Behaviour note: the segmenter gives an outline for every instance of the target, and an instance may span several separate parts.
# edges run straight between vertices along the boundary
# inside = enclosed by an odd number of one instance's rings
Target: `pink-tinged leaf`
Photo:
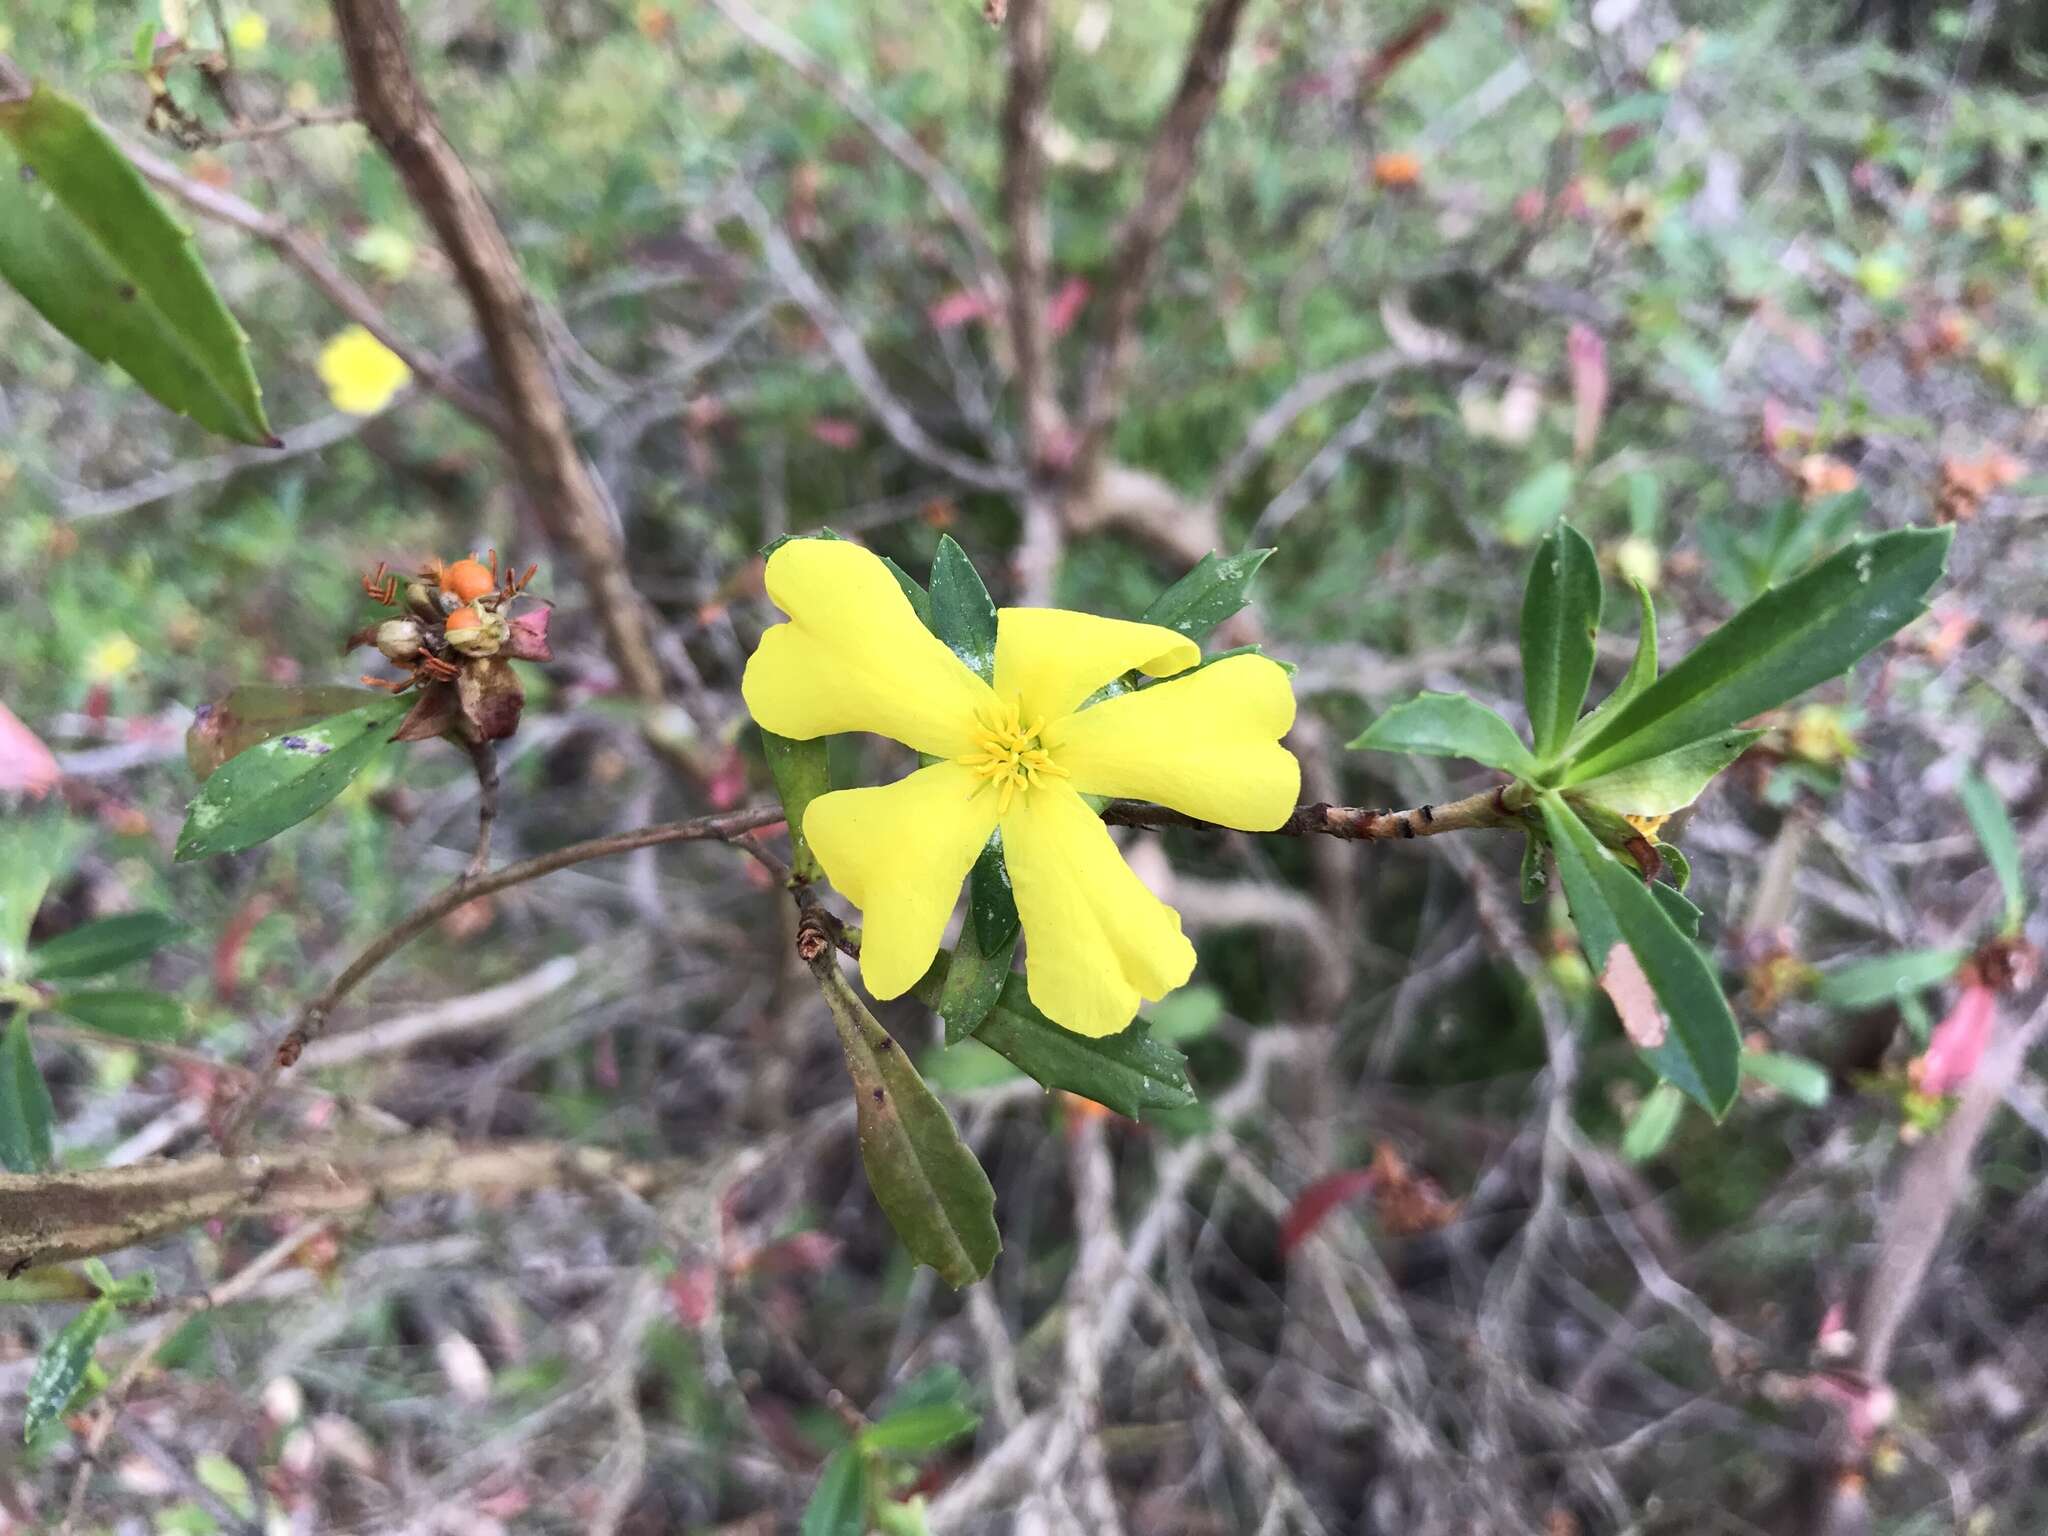
[[[0,703],[0,795],[24,795],[38,799],[58,783],[62,773],[54,756],[43,742],[4,705]]]
[[[1282,1221],[1279,1236],[1279,1255],[1285,1260],[1324,1223],[1337,1208],[1351,1200],[1372,1190],[1379,1177],[1374,1169],[1347,1169],[1323,1177],[1307,1185],[1289,1207]]]
[[[509,637],[505,653],[511,659],[532,662],[551,662],[553,658],[548,636],[552,607],[544,606],[519,615],[509,621]]]
[[[714,811],[725,811],[737,806],[746,793],[748,779],[745,759],[736,745],[729,745],[724,750],[708,779],[706,790]]]
[[[985,295],[969,290],[957,290],[944,296],[929,306],[927,313],[930,324],[937,330],[951,330],[972,322],[986,319],[992,311],[992,306]]]
[[[1917,1091],[1935,1098],[1956,1093],[1971,1079],[1991,1038],[1996,1018],[1995,994],[1987,985],[1973,984],[1964,988],[1954,1007],[1933,1031],[1927,1049],[1909,1071]]]
[[[703,1328],[711,1319],[717,1302],[718,1276],[713,1266],[702,1262],[678,1268],[668,1279],[666,1287],[671,1305],[678,1322],[687,1329],[695,1330]]]
[[[1609,389],[1609,378],[1604,340],[1584,323],[1573,323],[1568,334],[1567,347],[1574,403],[1574,459],[1582,465],[1590,458],[1605,414]]]
[[[1618,942],[1610,950],[1599,981],[1617,1010],[1628,1038],[1641,1049],[1653,1049],[1663,1044],[1667,1033],[1667,1021],[1648,979],[1630,946]]]
[[[1076,277],[1067,280],[1047,304],[1046,321],[1048,333],[1055,338],[1064,335],[1078,318],[1090,295],[1090,285],[1083,279]]]
[[[824,1232],[807,1231],[773,1242],[740,1257],[733,1265],[734,1273],[754,1273],[779,1277],[788,1277],[819,1272],[829,1268],[835,1263],[842,1249],[840,1240]]]
[[[809,433],[815,440],[839,451],[850,451],[858,446],[860,439],[860,430],[857,424],[845,418],[831,417],[819,417],[810,424]]]

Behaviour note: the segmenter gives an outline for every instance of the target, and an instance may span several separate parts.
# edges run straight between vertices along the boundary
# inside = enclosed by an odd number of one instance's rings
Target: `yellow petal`
[[[977,712],[995,702],[989,688],[920,623],[890,571],[867,549],[839,540],[797,539],[784,544],[768,559],[765,574],[768,595],[793,621],[768,630],[745,670],[741,691],[753,718],[766,729],[797,740],[850,731],[885,735],[931,756],[954,758],[971,750]]]
[[[1223,659],[1187,676],[1105,700],[1048,728],[1046,745],[1081,793],[1149,800],[1200,818],[1248,831],[1269,831],[1281,825],[1295,806],[1300,787],[1299,763],[1279,742],[1294,721],[1295,703],[1287,672],[1268,658],[1248,655]]]
[[[861,970],[867,989],[879,999],[893,998],[906,992],[929,969],[965,878],[996,825],[999,799],[982,778],[955,764],[939,762],[888,786],[832,792],[811,801],[803,819],[803,831],[833,885],[862,911]]]
[[[1056,609],[1000,609],[994,674],[997,693],[1006,701],[1016,700],[1024,724],[1054,720],[1068,713],[1102,686],[1136,667],[1153,676],[1168,676],[1197,664],[1200,650],[1193,642],[1163,627]]]
[[[319,356],[317,370],[334,406],[343,413],[366,416],[380,413],[411,377],[408,365],[364,327],[352,324],[328,339]]]
[[[1017,797],[1002,823],[1005,857],[1026,939],[1027,985],[1031,1000],[1051,1019],[1076,1033],[1097,1037],[1117,1033],[1130,1024],[1142,1000],[1156,1000],[1187,981],[1195,962],[1194,950],[1182,933],[1178,914],[1150,893],[1126,863],[1100,818],[1075,794],[1062,785],[1043,785]]]

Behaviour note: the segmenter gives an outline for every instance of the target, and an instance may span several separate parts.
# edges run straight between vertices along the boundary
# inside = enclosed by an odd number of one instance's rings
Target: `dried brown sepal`
[[[460,704],[454,684],[442,682],[425,684],[421,688],[411,709],[401,722],[391,739],[395,741],[411,741],[432,739],[445,734],[455,727],[460,714]]]
[[[381,621],[366,626],[352,633],[343,644],[341,652],[344,656],[356,649],[375,644]]]
[[[507,738],[516,731],[524,704],[524,688],[510,665],[501,656],[468,661],[455,685],[458,696],[461,728],[469,740],[492,741]]]

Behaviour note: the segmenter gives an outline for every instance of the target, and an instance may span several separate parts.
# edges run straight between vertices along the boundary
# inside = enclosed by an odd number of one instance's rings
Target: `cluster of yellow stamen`
[[[1067,778],[1067,770],[1056,764],[1038,739],[1045,720],[1036,719],[1025,729],[1015,702],[1001,702],[979,713],[973,751],[955,760],[985,781],[982,787],[995,786],[1000,796],[999,813],[1007,813],[1017,792],[1037,786],[1042,777]]]

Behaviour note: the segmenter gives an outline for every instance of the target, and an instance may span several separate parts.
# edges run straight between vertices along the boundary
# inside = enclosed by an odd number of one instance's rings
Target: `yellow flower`
[[[267,20],[260,14],[255,12],[242,12],[230,24],[228,36],[235,49],[241,52],[250,53],[263,49],[267,42],[268,34]]]
[[[1128,1026],[1142,1000],[1156,1000],[1188,980],[1195,958],[1176,913],[1145,889],[1082,794],[1140,798],[1245,831],[1273,830],[1287,818],[1299,794],[1299,764],[1279,743],[1295,716],[1287,674],[1265,657],[1234,656],[1169,681],[1081,707],[1101,687],[1134,668],[1156,678],[1185,672],[1200,660],[1197,645],[1166,628],[1053,609],[1003,609],[999,614],[992,688],[921,624],[894,578],[877,557],[853,543],[816,539],[787,542],[767,562],[767,593],[792,621],[769,629],[745,671],[743,697],[763,728],[797,740],[858,730],[888,736],[937,761],[888,786],[831,792],[810,803],[802,828],[834,886],[863,911],[862,976],[871,993],[884,1000],[904,994],[930,967],[966,875],[998,827],[1026,939],[1028,995],[1049,1018],[1085,1036],[1111,1035]]]
[[[94,683],[109,682],[134,668],[142,656],[135,641],[124,632],[114,631],[97,641],[84,657],[86,676]]]
[[[352,324],[328,340],[319,356],[318,371],[334,406],[347,414],[369,416],[383,410],[411,377],[409,368],[400,358],[362,326]]]

